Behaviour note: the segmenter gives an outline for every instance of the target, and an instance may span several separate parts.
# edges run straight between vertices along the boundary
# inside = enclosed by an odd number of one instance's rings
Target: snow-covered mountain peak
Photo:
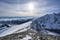
[[[59,32],[60,28],[60,13],[54,13],[52,14],[48,14],[44,16],[38,18],[34,20],[33,21],[31,25],[31,28],[36,30],[39,31],[45,30],[52,31],[56,33],[59,33],[60,34]]]

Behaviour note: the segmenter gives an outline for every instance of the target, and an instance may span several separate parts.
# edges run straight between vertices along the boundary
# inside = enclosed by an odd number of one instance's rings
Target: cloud
[[[60,0],[35,0],[38,4],[36,9],[35,12],[36,13],[39,15],[40,14],[48,14],[55,13],[56,11],[56,13],[60,12]]]
[[[0,0],[0,2],[2,2],[10,4],[24,4],[30,2],[32,0]]]
[[[1,4],[0,9],[0,16],[32,16],[36,15],[34,13],[30,13],[27,8],[27,6],[26,8],[27,4],[9,4],[2,2],[0,2],[0,6]],[[35,15],[33,15],[33,14],[34,14]]]
[[[60,3],[59,5],[60,1],[60,0],[48,0],[50,1],[46,0],[0,0],[0,16],[39,16],[37,15],[42,16],[46,14],[50,14],[54,12],[60,12]],[[27,4],[30,3],[31,2],[35,3],[35,8],[33,12],[31,13],[32,12],[28,10]]]

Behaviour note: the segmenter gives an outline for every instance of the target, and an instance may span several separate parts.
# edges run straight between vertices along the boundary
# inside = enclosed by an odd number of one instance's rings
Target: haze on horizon
[[[42,16],[46,14],[56,13],[60,12],[60,0],[0,0],[0,16]]]

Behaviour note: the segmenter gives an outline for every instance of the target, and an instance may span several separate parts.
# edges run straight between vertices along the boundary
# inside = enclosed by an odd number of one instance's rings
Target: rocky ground
[[[0,40],[60,40],[60,37],[49,35],[45,35],[38,32],[34,31],[30,29],[28,29],[28,30],[23,32],[17,33],[16,33],[2,37],[0,37]]]

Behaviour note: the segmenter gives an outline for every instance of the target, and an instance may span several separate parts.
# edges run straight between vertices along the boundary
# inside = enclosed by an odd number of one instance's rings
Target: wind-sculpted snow
[[[32,22],[33,21],[31,21],[18,25],[13,26],[3,32],[0,33],[0,37],[1,37],[12,34],[21,29],[28,27]]]
[[[55,13],[53,14],[48,14],[44,16],[38,18],[34,20],[33,21],[31,25],[31,28],[39,32],[39,31],[46,34],[57,35],[59,35],[60,37],[60,13],[56,13],[58,14]]]

